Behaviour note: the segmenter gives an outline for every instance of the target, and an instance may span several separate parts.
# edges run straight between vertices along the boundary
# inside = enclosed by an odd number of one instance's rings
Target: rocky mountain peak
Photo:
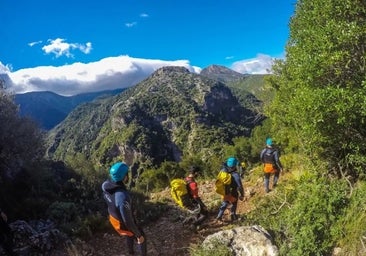
[[[218,65],[211,65],[201,71],[200,75],[223,82],[227,82],[236,80],[242,78],[247,76],[226,67]]]
[[[172,72],[186,73],[190,73],[190,72],[187,68],[179,66],[167,66],[160,68],[154,72],[154,75],[161,75],[168,74]]]

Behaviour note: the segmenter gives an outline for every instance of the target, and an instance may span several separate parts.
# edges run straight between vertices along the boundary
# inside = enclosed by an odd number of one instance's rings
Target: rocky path
[[[220,224],[216,223],[215,219],[217,212],[216,210],[210,212],[209,217],[202,225],[199,230],[194,230],[190,227],[182,224],[182,222],[177,219],[180,209],[176,207],[172,201],[171,206],[164,216],[144,227],[144,231],[147,239],[148,256],[188,256],[192,245],[201,243],[207,236],[223,229],[229,225],[233,225],[233,223],[228,222]],[[108,233],[95,234],[92,239],[86,242],[85,247],[89,253],[83,253],[83,255],[87,254],[91,255],[102,256],[108,255],[110,256],[125,255],[125,246],[124,239],[118,236],[112,230]],[[245,214],[253,208],[251,197],[255,196],[259,196],[263,194],[262,182],[260,180],[257,185],[253,187],[249,187],[244,182],[246,196],[244,201],[239,201],[237,212],[241,218],[245,218]],[[200,185],[200,193],[203,201],[207,204],[218,195],[211,193],[213,186],[213,182],[206,182]],[[169,190],[160,192],[168,197],[169,199]]]

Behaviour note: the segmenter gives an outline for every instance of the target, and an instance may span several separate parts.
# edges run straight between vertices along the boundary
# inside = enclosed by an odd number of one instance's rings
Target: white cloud
[[[84,45],[82,45],[78,44],[78,46],[79,50],[86,54],[89,54],[90,53],[92,49],[92,45],[91,42],[88,42]]]
[[[231,65],[231,69],[243,74],[270,74],[271,72],[274,59],[271,56],[262,54],[258,54],[256,58],[248,59],[235,62]]]
[[[137,22],[132,22],[130,23],[125,23],[125,26],[128,27],[132,27],[137,25]]]
[[[188,60],[179,60],[171,61],[133,58],[128,56],[118,56],[105,58],[95,62],[85,63],[76,63],[57,67],[53,66],[43,66],[32,68],[23,69],[12,72],[11,66],[0,63],[0,79],[5,82],[6,89],[15,94],[36,91],[51,91],[61,95],[68,96],[83,93],[131,87],[144,79],[150,75],[156,70],[164,66],[183,66],[195,73],[201,73],[201,67],[191,66]],[[267,55],[259,54],[256,58],[239,61],[232,64],[231,69],[244,74],[266,74],[270,73],[274,58]],[[89,45],[86,45],[84,51],[87,51]]]
[[[35,45],[40,44],[43,42],[41,41],[34,41],[36,42],[31,42],[27,44],[31,47],[33,47]]]
[[[145,13],[141,13],[140,16],[140,17],[144,18],[148,18],[149,16],[149,15]]]
[[[11,67],[7,66],[4,66],[0,61],[0,87],[1,89],[5,87],[6,88],[13,86],[13,83],[9,75],[11,71]]]
[[[0,74],[6,73],[10,73],[11,71],[11,67],[10,67],[7,65],[2,64],[1,60],[0,62]]]
[[[0,62],[0,75],[9,77],[6,82],[7,89],[13,93],[22,93],[34,91],[51,91],[61,95],[68,96],[82,93],[131,87],[146,78],[156,70],[164,66],[184,66],[192,72],[198,73],[202,70],[200,68],[191,66],[187,60],[181,60],[171,61],[144,59],[132,58],[128,56],[119,56],[101,59],[100,61],[88,63],[76,63],[59,67],[49,66],[43,66],[18,70],[19,71],[12,72]]]
[[[65,39],[59,38],[53,40],[51,39],[48,40],[49,44],[42,47],[42,50],[47,54],[55,54],[56,57],[65,56],[69,58],[73,58],[72,50],[79,50],[84,53],[87,54],[92,50],[92,44],[88,41],[85,45],[77,43],[67,43]]]

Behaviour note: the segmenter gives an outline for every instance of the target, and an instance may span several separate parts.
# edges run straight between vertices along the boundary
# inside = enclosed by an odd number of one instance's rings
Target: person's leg
[[[227,201],[223,201],[219,209],[219,212],[216,218],[216,219],[221,220],[222,220],[222,215],[223,217],[224,212],[228,206],[229,204],[229,202]]]
[[[129,255],[134,255],[134,242],[135,238],[134,237],[126,236],[124,237],[126,237],[126,241],[127,249]]]
[[[197,226],[198,225],[199,225],[207,218],[208,214],[208,212],[204,210],[201,210],[201,211],[198,215],[195,222],[193,224]]]
[[[196,222],[199,215],[200,210],[200,206],[198,205],[191,204],[186,206],[185,216],[183,218],[183,224],[194,224]]]
[[[264,176],[264,182],[265,192],[268,193],[269,191],[269,187],[270,173],[265,173]]]
[[[237,220],[238,218],[236,214],[237,205],[238,201],[237,200],[234,202],[232,202],[231,213],[230,217],[232,221]]]
[[[141,256],[146,256],[147,254],[147,243],[146,236],[142,228],[140,227],[138,227],[140,231],[144,238],[144,242],[140,244],[137,244],[137,248]],[[137,239],[134,240],[137,242]]]
[[[276,171],[273,178],[273,187],[276,187],[279,179],[280,173],[279,169],[278,171],[277,169]]]
[[[141,256],[146,256],[147,254],[146,239],[144,235],[145,241],[143,243],[139,244],[137,244],[137,247]]]
[[[1,245],[6,254],[10,256],[15,255],[15,253],[13,249],[14,247],[13,237],[13,233],[8,224],[0,217],[1,222],[0,225],[0,247]]]

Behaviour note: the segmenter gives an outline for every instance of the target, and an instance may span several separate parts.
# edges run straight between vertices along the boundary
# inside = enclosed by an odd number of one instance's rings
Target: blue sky
[[[49,90],[64,95],[70,95],[83,92],[126,87],[141,80],[158,68],[165,65],[182,65],[197,73],[203,68],[213,64],[225,66],[242,73],[267,73],[274,58],[283,58],[285,47],[289,34],[289,21],[294,12],[296,0],[264,0],[260,1],[230,0],[188,0],[184,1],[164,0],[108,0],[100,1],[56,0],[52,1],[40,0],[0,0],[0,14],[2,25],[0,29],[0,74],[10,88],[16,93],[31,91]],[[116,84],[119,78],[129,82]]]

